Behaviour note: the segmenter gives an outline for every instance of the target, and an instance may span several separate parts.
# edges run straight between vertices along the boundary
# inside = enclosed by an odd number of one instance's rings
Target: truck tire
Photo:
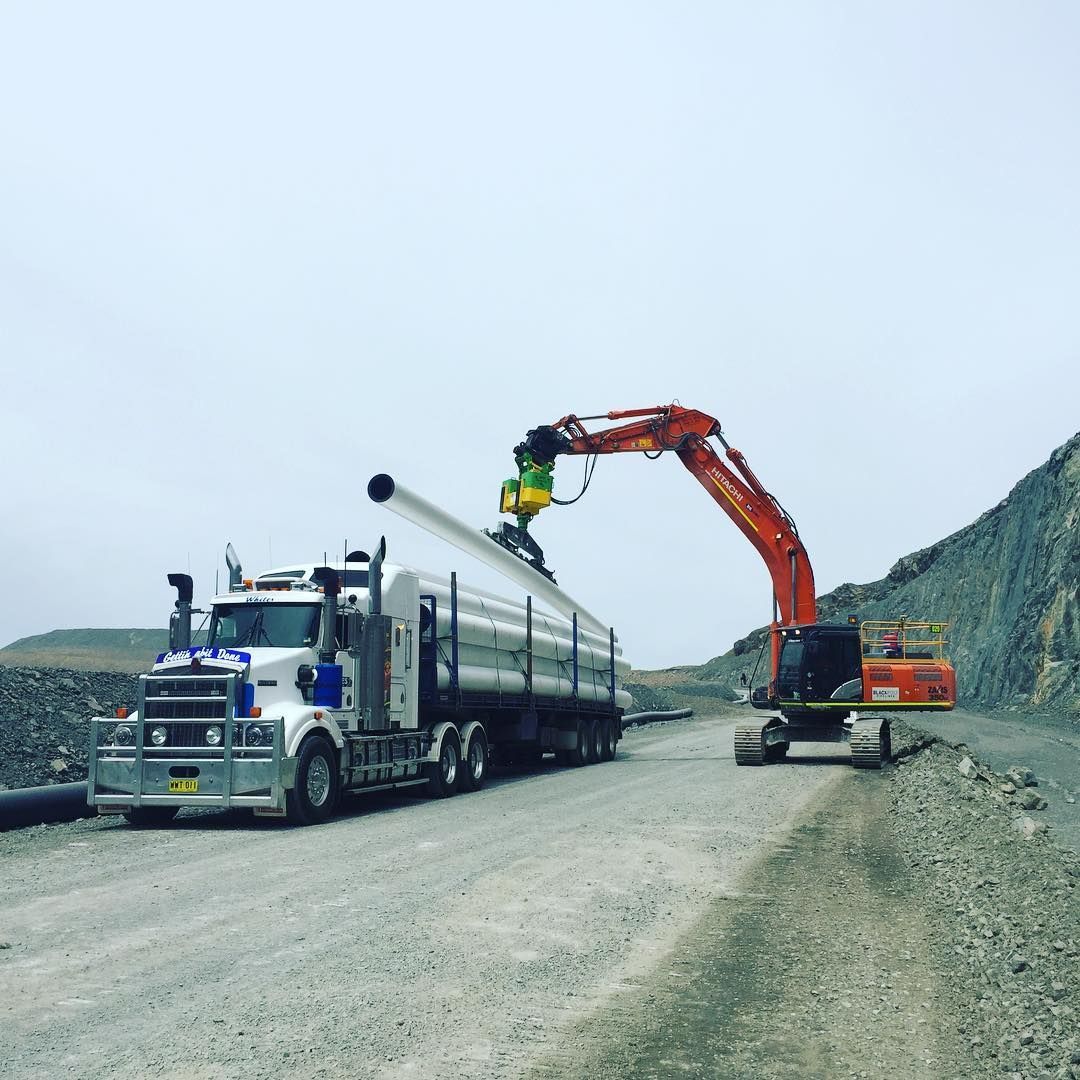
[[[339,781],[336,750],[328,741],[320,736],[309,736],[302,744],[299,753],[294,787],[286,792],[286,817],[291,824],[304,826],[323,823],[332,817],[338,803]]]
[[[440,745],[438,761],[427,764],[428,780],[425,790],[429,796],[437,798],[451,797],[457,790],[458,776],[461,765],[461,754],[459,738],[452,729],[444,734]]]
[[[468,740],[459,772],[459,787],[462,792],[472,792],[480,790],[486,782],[488,767],[488,744],[486,736],[482,728],[477,727],[473,731]]]
[[[602,758],[602,743],[603,733],[600,719],[593,718],[587,722],[587,763],[591,765],[600,762]]]
[[[579,767],[588,763],[589,747],[590,743],[588,723],[582,718],[578,718],[576,728],[576,742],[573,748],[561,751],[560,758],[561,763],[573,767]]]
[[[132,808],[124,813],[124,817],[132,826],[142,828],[158,827],[166,825],[172,822],[180,809],[178,806],[141,806]]]
[[[601,742],[601,761],[611,761],[615,758],[617,749],[617,741],[615,737],[615,721],[608,718],[600,721],[600,725],[602,733]]]

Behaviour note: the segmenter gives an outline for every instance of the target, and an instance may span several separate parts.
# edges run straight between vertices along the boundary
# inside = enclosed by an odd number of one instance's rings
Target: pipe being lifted
[[[493,568],[526,590],[528,594],[547,604],[552,610],[571,621],[576,613],[580,627],[592,633],[607,638],[608,627],[569,596],[553,582],[479,531],[474,530],[439,507],[398,484],[387,474],[378,474],[368,482],[368,495],[374,501]]]

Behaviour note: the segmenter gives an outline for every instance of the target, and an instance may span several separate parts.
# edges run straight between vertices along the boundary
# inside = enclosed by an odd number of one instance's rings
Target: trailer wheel
[[[600,761],[612,761],[616,757],[617,741],[615,737],[615,723],[610,719],[600,720],[600,725],[602,733],[601,742],[601,750]]]
[[[459,740],[455,732],[451,730],[443,734],[438,761],[427,764],[428,780],[425,790],[431,797],[442,798],[448,797],[456,793],[461,759]]]
[[[168,824],[174,820],[180,808],[176,806],[141,806],[132,808],[123,814],[130,825],[141,828],[160,827]]]
[[[587,722],[587,764],[594,764],[602,761],[603,738],[602,723],[597,719],[592,719]]]
[[[471,792],[480,790],[486,781],[488,762],[488,745],[485,733],[481,728],[476,728],[471,734],[460,771],[459,785],[462,792]]]
[[[338,802],[339,781],[335,750],[327,740],[319,736],[313,736],[306,739],[300,748],[294,788],[286,792],[286,817],[292,825],[309,825],[323,823],[332,817]]]
[[[565,764],[574,767],[579,767],[589,763],[590,733],[588,723],[582,718],[577,719],[575,747],[563,751],[563,760]]]

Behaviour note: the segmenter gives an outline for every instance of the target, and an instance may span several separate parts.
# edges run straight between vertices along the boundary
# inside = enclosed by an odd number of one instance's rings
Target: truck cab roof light
[[[249,718],[260,718],[262,713],[261,707],[257,706],[252,706],[249,710]]]
[[[128,708],[124,707],[117,707],[115,711],[115,715],[117,719],[126,719],[129,712]]]

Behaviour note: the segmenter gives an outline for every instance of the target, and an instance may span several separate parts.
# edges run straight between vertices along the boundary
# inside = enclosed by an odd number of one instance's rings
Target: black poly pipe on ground
[[[686,708],[678,710],[643,712],[623,715],[622,720],[622,727],[687,718],[693,716],[693,709]]]
[[[50,823],[71,821],[96,815],[96,810],[87,805],[88,786],[86,782],[42,786],[0,792],[0,830]]]

